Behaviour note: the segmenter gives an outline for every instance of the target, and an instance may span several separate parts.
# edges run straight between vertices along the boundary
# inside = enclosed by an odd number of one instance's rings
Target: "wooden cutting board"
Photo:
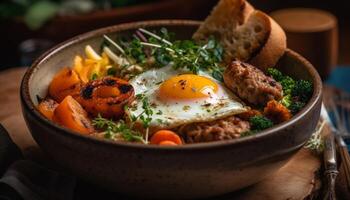
[[[248,200],[252,199],[267,200],[277,200],[286,199],[291,200],[308,199],[312,199],[314,194],[316,194],[320,189],[321,183],[318,177],[318,173],[321,167],[321,162],[319,156],[306,149],[301,149],[285,166],[272,176],[259,183],[238,192],[222,196],[218,199],[237,199]],[[4,125],[9,132],[12,139],[22,150],[27,158],[35,160],[45,160],[46,158],[31,136],[22,117],[19,96],[19,88],[22,76],[24,75],[26,68],[14,68],[1,72],[0,73],[0,103],[1,107],[0,112],[0,123]]]

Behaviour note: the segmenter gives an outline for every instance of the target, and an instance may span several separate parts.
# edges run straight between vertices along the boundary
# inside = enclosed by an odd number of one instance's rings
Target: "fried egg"
[[[197,74],[192,74],[181,69],[175,69],[171,66],[167,66],[159,69],[152,69],[138,75],[129,81],[135,90],[135,94],[147,98],[153,113],[151,117],[150,126],[160,128],[173,128],[185,124],[196,122],[210,121],[241,113],[247,110],[243,103],[230,91],[225,87],[223,83],[211,77],[209,73],[201,71]],[[144,110],[142,107],[142,101],[140,98],[136,98],[126,114],[133,116],[140,116]]]

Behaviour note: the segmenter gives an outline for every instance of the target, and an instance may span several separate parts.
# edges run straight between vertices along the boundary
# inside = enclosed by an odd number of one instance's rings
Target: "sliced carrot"
[[[77,101],[70,96],[67,96],[58,106],[54,111],[53,120],[54,121],[61,125],[83,134],[88,134],[93,133],[94,129],[90,120],[87,115],[87,113]]]
[[[181,139],[175,132],[168,130],[158,130],[151,138],[150,143],[153,144],[159,144],[165,141],[168,141],[167,144],[169,141],[175,143],[176,145],[180,145],[182,144],[182,140]]]
[[[79,93],[81,80],[80,79],[78,75],[75,71],[68,68],[63,68],[62,70],[55,75],[49,86],[49,93],[52,98],[58,102],[61,102],[65,97],[69,95],[73,95]]]
[[[51,120],[52,120],[52,119],[54,112],[54,111],[58,105],[58,103],[51,99],[46,99],[42,101],[41,101],[38,106],[39,111],[47,118]]]
[[[159,143],[159,145],[160,145],[164,146],[162,145],[167,146],[174,146],[179,145],[172,141],[166,140]]]

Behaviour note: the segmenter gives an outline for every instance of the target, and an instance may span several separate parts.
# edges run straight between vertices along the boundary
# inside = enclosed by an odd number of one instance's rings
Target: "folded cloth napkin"
[[[15,161],[19,159],[23,158],[22,152],[21,151],[11,139],[8,133],[2,125],[0,123],[0,177],[1,177],[10,165]]]
[[[0,199],[13,200],[44,200],[48,199],[53,200],[68,200],[73,199],[76,182],[76,178],[59,173],[42,166],[32,161],[22,159],[22,153],[9,136],[5,129],[0,124],[0,166],[2,178],[0,180]]]

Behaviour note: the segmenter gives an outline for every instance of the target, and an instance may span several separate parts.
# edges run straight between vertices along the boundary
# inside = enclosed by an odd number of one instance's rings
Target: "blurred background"
[[[166,19],[170,18],[203,20],[209,14],[211,9],[217,2],[217,0],[0,0],[0,27],[1,49],[0,70],[13,67],[30,65],[33,58],[54,45],[78,34],[98,28],[121,23],[140,20],[155,19]],[[250,0],[249,2],[257,8],[268,13],[284,8],[299,7],[316,8],[328,11],[338,18],[339,38],[339,53],[337,57],[337,65],[350,65],[350,13],[342,1],[338,0],[328,1],[302,0]]]

